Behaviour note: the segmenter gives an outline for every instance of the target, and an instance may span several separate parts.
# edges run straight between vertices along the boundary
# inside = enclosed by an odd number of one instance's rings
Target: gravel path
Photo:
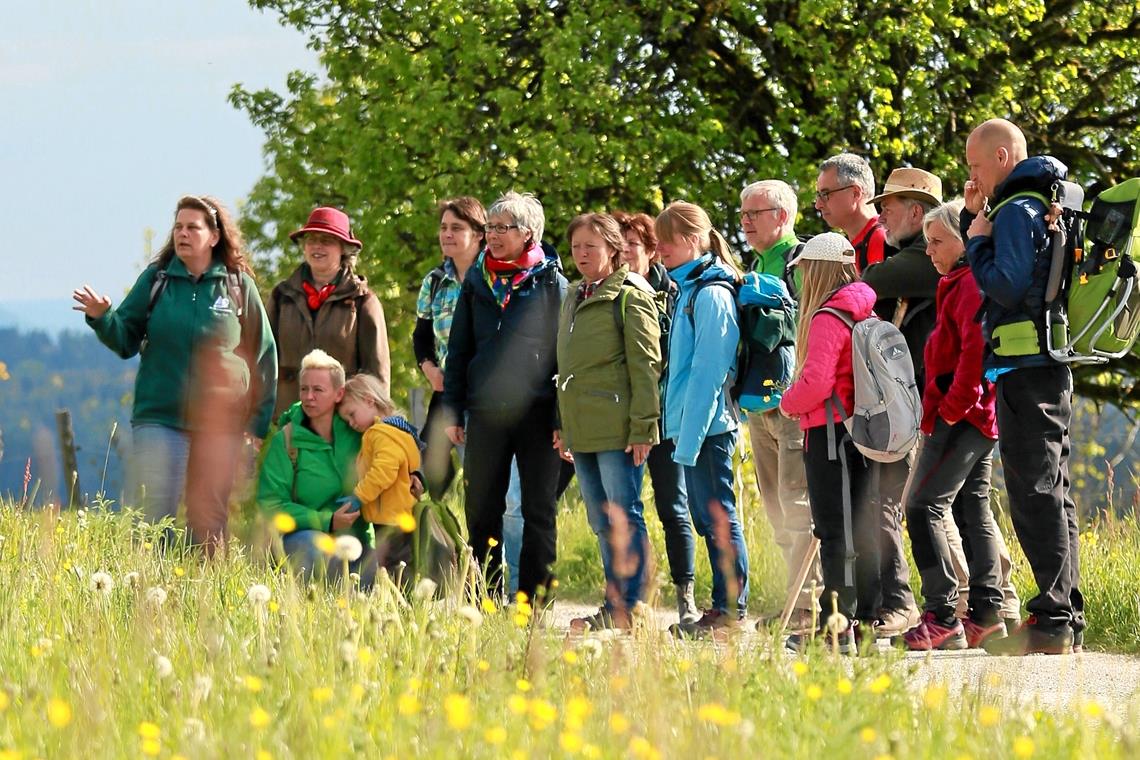
[[[1072,656],[992,657],[979,649],[959,652],[907,653],[900,666],[912,670],[908,682],[917,690],[932,682],[944,683],[951,694],[966,690],[1003,691],[1014,701],[1040,704],[1044,708],[1067,709],[1083,699],[1094,699],[1113,712],[1125,713],[1131,704],[1140,710],[1140,657],[1089,652]],[[568,632],[571,619],[590,614],[596,610],[596,606],[557,601],[551,614],[550,628],[560,633]],[[676,621],[676,613],[670,610],[656,609],[658,628],[664,632],[669,624]],[[745,634],[745,640],[762,644],[760,636]]]

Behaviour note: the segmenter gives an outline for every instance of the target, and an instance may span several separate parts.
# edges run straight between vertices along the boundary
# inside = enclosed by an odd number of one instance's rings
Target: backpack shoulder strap
[[[243,322],[244,312],[244,294],[241,275],[238,271],[227,270],[227,284],[231,301],[234,305],[235,313],[240,322]]]
[[[630,273],[621,285],[618,297],[613,300],[613,309],[615,322],[620,336],[624,333],[624,315],[629,296],[633,289],[637,289],[653,297],[657,296],[657,291],[642,277],[635,273]]]
[[[819,308],[816,312],[816,314],[824,312],[829,313],[837,317],[845,323],[849,328],[854,329],[856,322],[851,314],[836,308],[824,306]]]
[[[995,218],[999,210],[1010,202],[1020,198],[1031,198],[1040,201],[1045,207],[1047,211],[1052,203],[1044,194],[1034,191],[1021,191],[1014,194],[1000,202],[985,215],[991,221]]]
[[[710,286],[722,286],[729,289],[733,296],[734,303],[735,302],[736,292],[736,287],[733,282],[723,279],[714,279],[710,280],[701,280],[697,284],[683,309],[689,320],[691,326],[695,329],[695,316],[694,311],[697,297],[701,291]]]
[[[146,313],[146,321],[148,322],[157,301],[166,287],[168,282],[168,274],[166,269],[163,268],[156,271],[155,276],[150,291]]]
[[[445,278],[445,272],[441,266],[436,266],[427,274],[431,282],[429,290],[429,301],[433,303],[442,285]]]

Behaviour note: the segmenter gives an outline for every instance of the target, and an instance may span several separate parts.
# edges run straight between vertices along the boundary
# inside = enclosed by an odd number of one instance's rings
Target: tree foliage
[[[739,189],[750,179],[783,177],[801,190],[802,233],[823,229],[809,203],[819,160],[843,149],[867,155],[878,178],[900,165],[917,165],[940,174],[948,191],[959,193],[966,177],[963,142],[974,124],[993,116],[1006,116],[1023,127],[1033,150],[1060,157],[1083,184],[1111,183],[1137,173],[1140,105],[1136,84],[1140,54],[1140,6],[1062,0],[921,0],[895,4],[854,0],[664,0],[577,2],[558,0],[250,0],[308,35],[324,70],[290,76],[286,94],[235,87],[231,98],[266,134],[267,173],[256,186],[244,214],[247,233],[266,264],[316,203],[333,203],[348,209],[366,246],[363,264],[389,311],[397,360],[408,355],[414,289],[437,255],[435,202],[450,195],[473,194],[488,201],[509,188],[535,191],[544,202],[552,240],[579,211],[613,208],[656,210],[672,198],[698,201],[734,239]],[[1092,398],[1115,401],[1140,399],[1133,385],[1140,361],[1129,357],[1112,375],[1082,376],[1081,387]],[[296,265],[290,253],[275,273]]]

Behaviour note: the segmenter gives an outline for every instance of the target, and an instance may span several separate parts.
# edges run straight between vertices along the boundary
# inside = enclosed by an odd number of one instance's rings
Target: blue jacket
[[[983,333],[986,341],[985,369],[1011,369],[1056,363],[1044,350],[1032,355],[1012,357],[997,356],[993,352],[993,330],[1000,325],[1029,320],[1037,324],[1040,344],[1044,335],[1044,295],[1050,264],[1049,232],[1044,217],[1047,210],[1040,200],[1023,196],[1001,207],[994,218],[991,237],[978,236],[967,239],[966,252],[971,270],[984,297],[982,308]],[[1034,156],[1019,162],[1005,180],[995,188],[995,197],[988,200],[994,206],[1016,193],[1031,190],[1051,198],[1053,182],[1065,179],[1067,167],[1050,156]],[[976,215],[963,211],[961,218],[962,239]]]
[[[737,309],[732,289],[720,286],[706,286],[699,291],[692,309],[692,319],[685,313],[699,282],[707,280],[731,280],[733,274],[708,253],[698,259],[670,270],[669,275],[679,286],[677,309],[670,332],[668,371],[663,393],[665,436],[675,441],[674,461],[685,466],[694,466],[705,437],[736,430],[738,422],[731,404],[726,404],[726,380],[734,367],[739,339]]]

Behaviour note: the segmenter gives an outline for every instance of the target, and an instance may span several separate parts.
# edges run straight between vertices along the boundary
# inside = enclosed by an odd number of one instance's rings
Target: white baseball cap
[[[795,266],[804,260],[833,261],[855,264],[855,252],[850,242],[843,235],[832,232],[827,232],[812,237],[804,244],[798,255],[788,262],[789,266]]]

